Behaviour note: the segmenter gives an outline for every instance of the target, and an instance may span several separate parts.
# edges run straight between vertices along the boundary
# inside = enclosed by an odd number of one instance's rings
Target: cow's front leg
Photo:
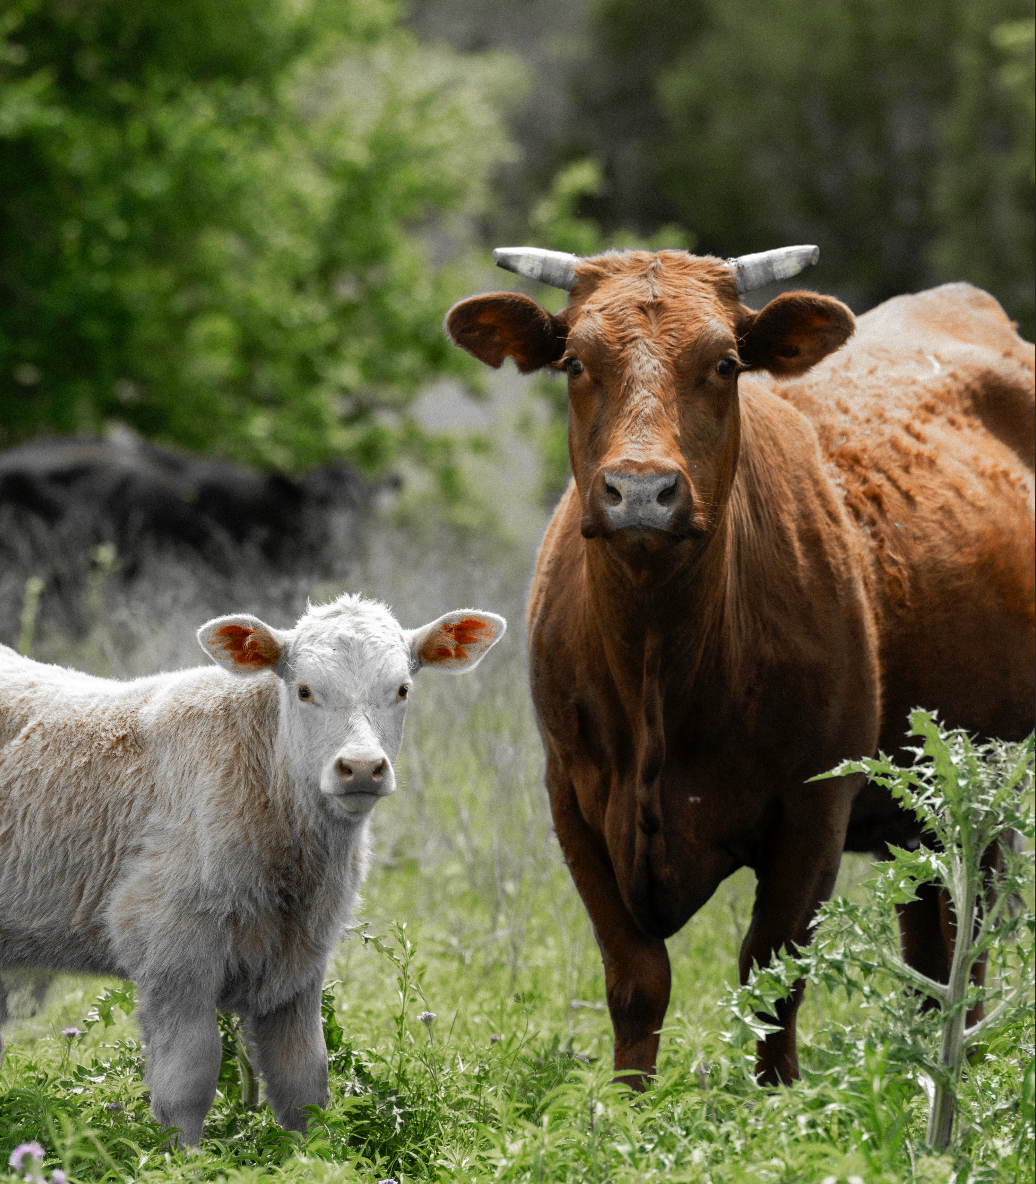
[[[310,1105],[325,1106],[329,1095],[327,1056],[320,1010],[322,980],[316,980],[283,1005],[263,1015],[247,1019],[244,1026],[246,1038],[255,1067],[264,1078],[266,1098],[283,1128],[304,1131],[308,1121],[303,1108]]]
[[[605,969],[607,1000],[615,1036],[615,1070],[634,1089],[644,1090],[647,1076],[655,1072],[660,1032],[668,1005],[671,986],[670,964],[665,942],[642,933],[621,898],[613,868],[602,840],[590,830],[581,813],[572,786],[559,775],[551,788],[551,802],[556,832],[576,886],[591,919]]]
[[[196,1147],[200,1142],[204,1119],[215,1097],[221,1061],[221,1046],[214,999],[197,998],[189,992],[157,991],[141,988],[138,1018],[146,1047],[146,1065],[145,1082],[151,1091],[151,1109],[156,1120],[168,1127],[178,1128],[182,1132],[181,1143]]]
[[[670,962],[664,940],[644,936],[625,909],[615,891],[616,900],[599,901],[593,908],[584,895],[602,954],[605,969],[607,1001],[615,1035],[614,1063],[617,1073],[637,1090],[644,1090],[646,1076],[655,1072],[661,1030],[669,1002],[671,986]]]
[[[741,982],[745,984],[753,965],[766,966],[775,952],[785,947],[805,947],[811,940],[811,926],[818,906],[829,897],[837,877],[849,811],[850,794],[840,792],[840,783],[827,781],[821,793],[808,786],[798,793],[793,810],[786,809],[776,825],[767,832],[765,849],[756,864],[757,890],[751,923],[741,948],[739,968]],[[798,979],[790,996],[776,1004],[775,1020],[780,1030],[758,1042],[756,1071],[761,1084],[789,1083],[798,1077],[795,1021],[805,985]]]

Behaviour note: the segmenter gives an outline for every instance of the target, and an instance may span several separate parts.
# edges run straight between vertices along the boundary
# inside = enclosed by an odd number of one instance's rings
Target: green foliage
[[[1014,32],[1032,16],[1031,0],[931,0],[910,6],[882,0],[752,0],[734,5],[715,0],[602,0],[597,6],[598,46],[582,82],[588,141],[606,162],[610,189],[601,216],[612,224],[628,221],[651,225],[674,218],[694,227],[706,248],[726,256],[792,242],[819,243],[824,285],[863,305],[946,280],[967,279],[992,291],[1031,337],[1033,330],[1033,113],[1025,89],[1025,51]]]
[[[463,353],[449,348],[440,330],[441,313],[461,287],[454,264],[436,265],[436,254],[454,253],[465,232],[461,220],[483,208],[488,173],[510,150],[498,113],[518,76],[510,58],[492,54],[462,58],[443,48],[425,48],[399,28],[392,0],[179,0],[173,4],[124,0],[10,0],[0,19],[0,423],[7,443],[41,431],[98,431],[115,418],[153,439],[292,471],[344,456],[369,473],[382,472],[416,432],[406,410],[420,385],[436,374],[469,372]]]
[[[976,1132],[990,1125],[989,1098],[983,1096],[981,1065],[996,1050],[1010,1049],[1021,1034],[1031,1032],[1036,916],[1018,903],[1023,892],[1031,898],[1033,879],[1033,737],[1021,744],[975,744],[962,730],[945,731],[931,714],[917,710],[911,714],[912,733],[924,738],[912,767],[899,768],[886,757],[847,762],[825,777],[861,772],[885,788],[923,823],[933,845],[911,851],[890,847],[891,858],[872,885],[868,900],[858,902],[837,898],[822,906],[812,946],[753,973],[748,984],[727,996],[734,1023],[726,1036],[736,1048],[774,1028],[765,1020],[776,999],[787,996],[796,980],[804,979],[861,1000],[865,1012],[864,1039],[849,1030],[831,1030],[828,1062],[865,1068],[867,1059],[879,1052],[900,1082],[919,1082],[931,1100],[925,1141],[939,1153],[949,1147],[952,1130],[959,1154],[967,1154]],[[900,955],[894,908],[916,900],[919,888],[932,883],[945,891],[953,907],[957,936],[948,984],[934,981],[908,965]],[[1012,1132],[1001,1140],[1020,1156],[1033,1137],[1032,1118],[1023,1087],[1020,1099],[996,1101],[997,1121]],[[990,846],[1011,829],[1025,837],[1030,846],[1022,853],[1001,842],[1002,868],[990,870],[984,861]],[[984,986],[972,983],[972,972],[980,958],[986,961]],[[967,1013],[981,1001],[986,1017],[966,1026]],[[974,1066],[966,1091],[961,1088],[962,1074],[969,1059]],[[964,1120],[953,1122],[960,1101]]]
[[[1031,128],[1036,127],[1036,19],[1024,21],[1008,21],[993,28],[991,38],[994,46],[1004,54],[1005,60],[998,73],[998,81],[1013,97],[1027,126]],[[1036,136],[1029,136],[1016,145],[1028,163],[1030,180],[1036,180]]]
[[[91,1028],[97,1023],[102,1023],[105,1029],[114,1026],[115,1020],[113,1013],[116,1006],[126,1015],[132,1014],[135,1003],[133,983],[121,982],[116,987],[105,988],[97,998],[93,1007],[88,1011],[85,1023],[87,1029]]]

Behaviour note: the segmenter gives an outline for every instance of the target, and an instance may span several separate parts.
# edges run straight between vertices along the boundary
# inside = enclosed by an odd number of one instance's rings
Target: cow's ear
[[[280,661],[289,635],[272,628],[252,615],[232,615],[218,617],[208,622],[198,630],[198,640],[204,650],[218,665],[235,674],[246,675],[276,667]]]
[[[410,645],[412,669],[431,667],[452,673],[461,673],[473,669],[504,634],[507,622],[498,615],[478,610],[465,609],[447,613],[431,623],[417,629],[405,631]]]
[[[799,376],[842,345],[854,332],[855,324],[853,314],[847,306],[835,299],[806,292],[781,294],[742,323],[739,334],[739,353],[742,360],[753,368],[766,370],[779,377]]]
[[[562,356],[566,348],[567,326],[562,318],[549,313],[530,298],[520,293],[500,292],[468,298],[453,306],[446,315],[444,325],[448,338],[478,359],[497,369],[506,357],[512,357],[523,374],[539,369]]]

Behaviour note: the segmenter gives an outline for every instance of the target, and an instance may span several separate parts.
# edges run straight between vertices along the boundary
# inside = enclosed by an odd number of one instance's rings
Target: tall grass
[[[473,674],[459,679],[425,673],[418,680],[398,769],[401,792],[376,809],[372,866],[355,928],[341,943],[324,998],[333,1096],[303,1137],[281,1131],[264,1105],[255,1107],[232,1025],[224,1024],[224,1067],[198,1155],[168,1151],[163,1133],[148,1117],[141,1044],[120,983],[58,976],[43,1009],[11,1025],[0,1073],[0,1179],[15,1145],[37,1140],[46,1154],[37,1171],[49,1182],[56,1167],[75,1180],[378,1181],[431,1180],[950,1181],[1032,1178],[1032,1019],[990,1036],[962,1082],[969,1114],[983,1116],[952,1154],[935,1155],[925,1145],[925,1089],[891,1058],[881,1027],[857,1000],[810,985],[800,1017],[803,1080],[789,1089],[759,1089],[730,1035],[736,1017],[718,1003],[736,984],[736,954],[750,915],[755,882],[746,869],[725,882],[697,917],[669,942],[675,978],[656,1082],[643,1097],[632,1097],[610,1081],[611,1033],[598,948],[554,837],[542,781],[543,759],[525,684],[522,606],[529,556],[455,535],[417,547],[406,534],[388,529],[373,535],[347,586],[388,601],[406,626],[420,624],[451,608],[471,606],[502,612],[511,624],[505,640]],[[246,587],[240,604],[207,601],[191,572],[166,573],[127,596],[112,588],[78,643],[36,632],[36,656],[70,660],[119,677],[199,663],[193,630],[214,612],[246,608],[279,625],[291,624],[308,595],[324,599],[342,587]],[[837,889],[863,905],[874,873],[868,859],[849,856]]]

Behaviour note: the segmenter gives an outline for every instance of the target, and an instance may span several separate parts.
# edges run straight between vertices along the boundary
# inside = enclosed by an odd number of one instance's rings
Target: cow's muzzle
[[[348,814],[359,815],[368,813],[380,799],[394,792],[395,786],[394,770],[389,760],[383,756],[372,759],[357,759],[340,754],[334,761],[329,776],[325,777],[323,791],[336,802],[339,807]]]
[[[663,532],[679,537],[696,533],[691,522],[693,496],[687,479],[678,469],[645,471],[629,470],[617,467],[604,469],[597,474],[590,492],[583,529],[584,537],[590,538],[626,530]]]

